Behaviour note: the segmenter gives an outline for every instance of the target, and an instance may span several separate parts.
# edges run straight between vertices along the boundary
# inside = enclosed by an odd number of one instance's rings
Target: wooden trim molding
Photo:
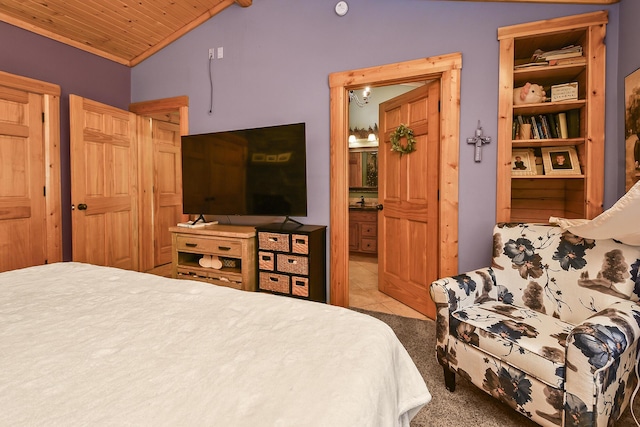
[[[458,274],[458,205],[460,77],[462,65],[462,57],[461,52],[445,55],[355,70],[333,73],[329,76],[330,96],[330,115],[331,119],[330,142],[330,304],[349,307],[349,279],[348,262],[349,258],[348,221],[348,91],[363,86],[381,86],[434,79],[441,79],[441,145],[439,179],[440,194],[439,255],[439,273],[440,277]]]
[[[188,112],[189,100],[188,96],[174,97],[134,103],[130,104],[129,111],[135,113],[137,117],[137,133],[139,162],[140,166],[138,170],[139,196],[139,265],[140,271],[148,271],[154,268],[153,195],[153,168],[152,125],[152,119],[179,123],[181,135],[187,135],[189,131]]]
[[[60,125],[60,96],[52,94],[43,94],[44,100],[43,110],[45,114],[44,127],[44,152],[46,169],[45,174],[45,185],[47,189],[45,196],[46,220],[47,246],[46,250],[48,263],[63,262],[62,232],[61,179]]]

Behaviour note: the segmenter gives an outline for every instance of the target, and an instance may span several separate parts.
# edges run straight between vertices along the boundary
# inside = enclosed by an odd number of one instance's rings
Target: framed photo
[[[511,168],[512,176],[525,176],[536,175],[535,157],[532,149],[512,149],[512,157]]]
[[[541,147],[545,175],[580,175],[581,173],[580,165],[575,147],[571,146],[564,147]]]

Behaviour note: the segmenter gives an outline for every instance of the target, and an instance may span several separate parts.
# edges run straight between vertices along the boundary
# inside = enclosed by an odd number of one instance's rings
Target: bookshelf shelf
[[[533,148],[540,147],[563,146],[575,146],[586,143],[585,142],[584,138],[572,138],[568,139],[556,138],[549,139],[545,139],[541,140],[539,139],[517,140],[512,141],[512,148]]]
[[[521,179],[537,180],[560,179],[583,179],[586,177],[583,175],[570,175],[559,177],[559,176],[537,175],[535,176],[513,176],[510,178],[518,180]]]
[[[596,12],[516,25],[497,29],[500,45],[500,81],[498,129],[498,160],[496,218],[498,222],[511,222],[526,221],[547,222],[550,216],[569,218],[593,218],[602,212],[604,172],[605,60],[605,47],[604,42],[608,17],[606,11]],[[512,176],[512,149],[531,149],[539,160],[543,147],[575,147],[579,161],[581,174],[569,175],[535,175]],[[528,82],[542,85],[547,93],[547,98],[551,96],[550,86],[578,82],[578,100],[513,105],[513,89],[521,86]],[[515,68],[515,64],[526,63],[537,49],[547,52],[571,45],[582,46],[583,56],[573,60],[574,63]],[[520,123],[530,123],[536,131],[530,139],[518,139]],[[567,125],[568,132],[560,132],[560,116]],[[545,124],[537,127],[542,120]]]
[[[523,115],[540,114],[564,112],[568,110],[583,108],[586,104],[586,100],[582,99],[581,100],[569,101],[550,102],[531,104],[513,106],[513,114],[515,115],[519,114]]]
[[[548,66],[525,69],[517,69],[513,71],[514,84],[518,86],[531,80],[535,81],[544,86],[545,86],[554,81],[560,80],[569,81],[580,79],[581,74],[585,73],[586,67],[586,63],[579,65],[574,64],[570,65],[564,65]]]

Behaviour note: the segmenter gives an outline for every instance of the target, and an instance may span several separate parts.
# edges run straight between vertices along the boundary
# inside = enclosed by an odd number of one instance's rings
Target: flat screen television
[[[195,215],[209,215],[296,216],[307,217],[306,152],[305,122],[275,126],[182,136],[182,163],[183,213]]]

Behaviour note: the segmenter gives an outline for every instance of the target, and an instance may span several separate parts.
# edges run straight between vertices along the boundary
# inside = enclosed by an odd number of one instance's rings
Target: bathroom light
[[[362,100],[360,99],[356,93],[352,90],[349,91],[349,99],[350,101],[354,101],[359,107],[363,107],[368,103],[371,96],[371,91],[370,87],[365,87],[363,91],[362,92]]]
[[[348,140],[349,143],[355,143],[356,141],[357,140],[355,135],[354,134],[350,134],[352,135],[349,135]]]

